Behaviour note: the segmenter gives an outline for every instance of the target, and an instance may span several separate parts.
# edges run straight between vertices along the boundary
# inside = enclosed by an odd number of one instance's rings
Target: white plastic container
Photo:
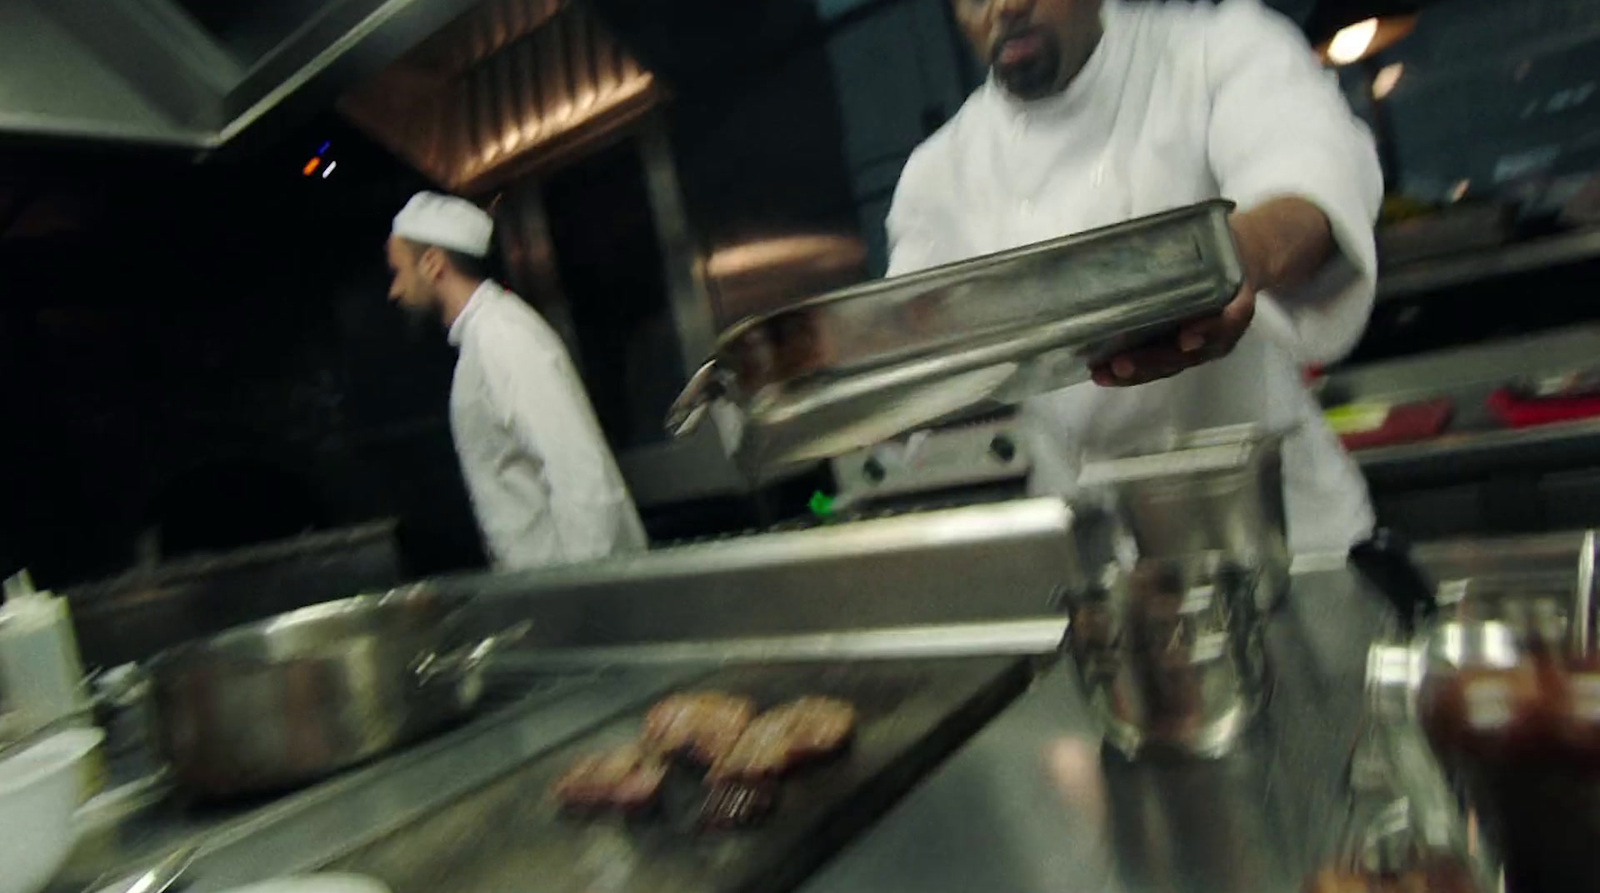
[[[0,683],[8,716],[5,729],[15,735],[26,736],[87,709],[82,687],[83,669],[66,601],[48,592],[34,591],[25,574],[6,582],[6,600],[0,607]]]
[[[68,729],[0,760],[0,893],[35,893],[46,885],[67,857],[76,836],[74,814],[83,798],[82,767],[104,738],[98,729]]]

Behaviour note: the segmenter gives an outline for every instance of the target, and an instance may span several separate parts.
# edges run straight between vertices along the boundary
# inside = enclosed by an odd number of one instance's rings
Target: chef
[[[968,40],[989,67],[989,77],[947,124],[913,152],[898,184],[887,222],[892,276],[1222,197],[1238,204],[1230,221],[1246,270],[1246,284],[1221,314],[1189,324],[1172,338],[1116,356],[1094,370],[1094,381],[1032,400],[1023,410],[1052,449],[1037,459],[1036,488],[1066,493],[1083,458],[1160,450],[1178,432],[1249,422],[1287,435],[1283,454],[1290,541],[1296,550],[1345,548],[1371,529],[1372,515],[1364,483],[1302,384],[1304,368],[1337,360],[1354,346],[1371,311],[1376,271],[1373,225],[1382,196],[1381,172],[1372,140],[1294,25],[1256,0],[1208,2],[1108,0],[951,0]]]
[[[525,302],[487,277],[484,260],[490,251],[493,223],[488,214],[463,199],[423,191],[412,198],[394,219],[386,251],[393,279],[388,296],[406,309],[440,316],[459,355],[450,396],[451,428],[463,473],[486,545],[497,569],[522,569],[576,562],[645,549],[647,542],[641,522],[567,351],[555,331]]]

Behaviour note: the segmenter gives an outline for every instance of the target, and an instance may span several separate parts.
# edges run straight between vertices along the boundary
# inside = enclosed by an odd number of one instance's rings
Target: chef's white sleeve
[[[526,340],[514,338],[509,331],[491,331],[480,341],[490,390],[498,416],[525,452],[540,464],[559,554],[552,557],[552,563],[572,563],[606,556],[619,549],[632,510],[629,495],[613,483],[608,471],[610,450],[595,424],[587,396],[569,358],[540,347],[530,351]]]
[[[937,192],[941,187],[932,171],[931,140],[912,153],[901,173],[885,223],[888,243],[888,259],[886,275],[890,277],[905,275],[943,264],[939,226],[934,209],[937,203]]]
[[[1339,252],[1309,283],[1266,297],[1262,322],[1279,331],[1267,333],[1285,344],[1302,364],[1328,363],[1352,350],[1369,320],[1376,286],[1377,261],[1373,226],[1381,204],[1383,188],[1381,167],[1370,131],[1351,111],[1332,72],[1325,69],[1291,21],[1253,0],[1224,0],[1206,33],[1206,72],[1212,107],[1208,136],[1208,158],[1222,195],[1246,210],[1276,198],[1299,197],[1316,205],[1328,218]]]

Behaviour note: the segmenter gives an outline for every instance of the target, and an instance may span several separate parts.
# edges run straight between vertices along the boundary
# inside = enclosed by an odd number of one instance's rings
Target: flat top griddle
[[[783,783],[777,810],[757,828],[703,833],[694,829],[698,784],[679,777],[668,784],[661,813],[647,818],[574,818],[561,815],[549,792],[554,781],[579,755],[631,741],[639,732],[642,710],[614,719],[439,811],[328,866],[377,876],[399,893],[578,893],[733,893],[790,890],[870,823],[1023,690],[1032,676],[1030,661],[1016,658],[975,658],[859,664],[768,665],[725,668],[712,673],[693,687],[746,694],[765,707],[808,693],[849,699],[861,713],[856,740],[843,756],[803,771]]]

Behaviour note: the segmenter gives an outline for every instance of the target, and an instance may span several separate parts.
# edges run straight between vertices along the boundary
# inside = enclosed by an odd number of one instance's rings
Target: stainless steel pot
[[[503,637],[471,638],[462,635],[457,613],[463,603],[413,588],[379,596],[360,596],[301,609],[237,628],[163,652],[148,665],[159,746],[182,790],[209,799],[293,787],[365,760],[432,732],[471,711],[481,694],[484,659]]]
[[[1261,573],[1235,564],[1224,554],[1212,552],[1172,559],[1142,559],[1129,574],[1111,564],[1099,584],[1068,596],[1072,607],[1070,646],[1089,703],[1105,724],[1106,742],[1130,758],[1142,757],[1148,748],[1185,756],[1214,757],[1225,755],[1249,727],[1263,699],[1267,681],[1262,622],[1255,597]]]

